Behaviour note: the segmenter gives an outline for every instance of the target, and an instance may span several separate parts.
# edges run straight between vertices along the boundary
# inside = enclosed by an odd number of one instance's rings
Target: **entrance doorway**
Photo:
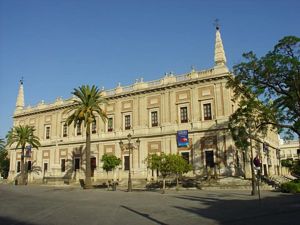
[[[208,167],[213,168],[214,166],[214,155],[213,151],[205,151],[205,157],[206,167]]]
[[[265,164],[263,164],[264,176],[268,176],[267,169],[267,165]]]
[[[91,177],[94,177],[94,171],[96,168],[96,159],[97,158],[93,157],[89,160],[91,160]]]

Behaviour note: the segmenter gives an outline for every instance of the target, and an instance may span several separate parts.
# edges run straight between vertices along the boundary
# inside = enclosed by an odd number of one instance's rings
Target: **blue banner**
[[[177,143],[178,147],[187,147],[189,145],[188,130],[179,130],[181,131],[177,131]]]

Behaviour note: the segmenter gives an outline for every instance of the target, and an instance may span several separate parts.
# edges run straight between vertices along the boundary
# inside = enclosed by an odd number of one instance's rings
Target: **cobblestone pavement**
[[[2,184],[0,187],[0,225],[18,224],[31,225],[78,225],[82,224],[93,225],[99,224],[104,225],[120,224],[121,225],[134,225],[167,224],[174,225],[178,224],[183,225],[195,224],[199,225],[220,224],[240,225],[241,224],[257,225],[262,224],[266,225],[273,224],[297,224],[300,220],[300,195],[285,194],[276,192],[266,191],[262,192],[262,200],[258,201],[257,196],[250,196],[250,191],[235,191],[231,190],[209,191],[198,190],[178,191],[166,191],[165,195],[158,192],[136,191],[129,193],[122,191],[109,191],[102,189],[83,190],[78,187],[69,187],[39,186],[35,185],[21,186],[6,185]]]

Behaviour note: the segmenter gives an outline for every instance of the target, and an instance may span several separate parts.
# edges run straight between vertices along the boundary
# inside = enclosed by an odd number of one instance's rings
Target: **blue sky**
[[[264,54],[274,46],[278,40],[287,35],[300,36],[299,24],[300,20],[300,0],[287,0],[283,1],[275,0],[251,0],[247,1],[239,0],[224,1],[186,0],[125,0],[98,1],[88,0],[0,0],[0,138],[3,138],[12,125],[12,117],[15,106],[20,77],[24,77],[25,104],[32,106],[43,100],[47,103],[53,102],[58,96],[69,98],[72,90],[82,84],[92,84],[109,89],[116,87],[119,81],[123,85],[130,85],[138,78],[142,77],[147,81],[161,78],[165,72],[173,72],[178,75],[189,71],[192,65],[199,70],[206,69],[213,66],[215,30],[213,23],[216,18],[220,19],[222,37],[229,68],[242,61],[242,53],[252,50],[259,55]]]

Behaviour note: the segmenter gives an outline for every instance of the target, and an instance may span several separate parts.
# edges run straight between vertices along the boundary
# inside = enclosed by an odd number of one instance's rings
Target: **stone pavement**
[[[31,225],[76,225],[84,224],[93,225],[110,225],[117,224],[124,225],[128,224],[133,225],[168,224],[172,225],[201,224],[231,224],[229,225],[242,224],[257,225],[262,224],[266,225],[273,224],[297,224],[300,220],[300,195],[285,194],[276,192],[263,191],[261,203],[256,196],[250,196],[249,190],[239,191],[226,190],[210,191],[204,190],[168,191],[164,194],[157,192],[137,191],[130,193],[123,191],[108,191],[103,189],[83,190],[78,187],[69,187],[39,186],[35,185],[21,186],[6,185],[2,184],[0,187],[0,225],[18,224]]]

